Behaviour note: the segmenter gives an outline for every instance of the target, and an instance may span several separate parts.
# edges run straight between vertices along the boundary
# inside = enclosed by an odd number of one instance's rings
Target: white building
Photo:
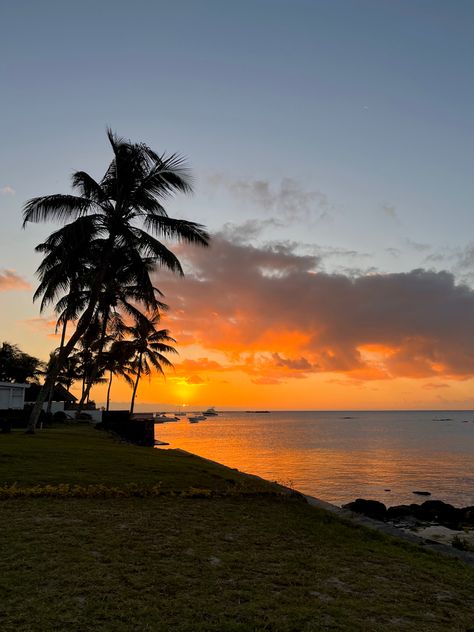
[[[29,388],[29,384],[23,383],[18,383],[0,382],[0,410],[5,409],[23,409],[25,398],[25,389]]]

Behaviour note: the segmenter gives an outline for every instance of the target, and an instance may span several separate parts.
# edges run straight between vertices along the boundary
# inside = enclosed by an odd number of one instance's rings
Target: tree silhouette
[[[117,294],[110,290],[116,286],[117,264],[120,260],[120,273],[128,278],[127,286],[131,289],[129,304],[138,303],[151,312],[156,312],[162,306],[158,289],[152,283],[150,273],[156,266],[166,268],[182,276],[183,272],[179,259],[161,240],[171,239],[204,246],[208,245],[209,237],[203,226],[194,222],[169,217],[163,205],[167,198],[177,193],[190,193],[192,189],[190,175],[183,158],[176,154],[159,155],[142,143],[133,143],[118,137],[108,129],[108,136],[114,157],[99,183],[83,170],[72,175],[72,185],[77,195],[57,194],[33,198],[24,205],[24,227],[30,222],[57,221],[65,222],[65,226],[50,237],[45,243],[46,258],[51,254],[51,261],[38,269],[40,284],[36,294],[48,302],[56,301],[56,309],[66,323],[75,314],[75,329],[58,354],[56,365],[47,378],[29,419],[28,431],[33,433],[45,398],[67,358],[86,331],[99,310],[102,316],[103,330],[105,333],[110,312],[116,303]],[[76,243],[81,243],[81,264],[87,272],[78,280],[72,260],[63,274],[57,264],[61,248],[71,257]],[[74,310],[68,310],[70,296],[75,296]]]
[[[163,367],[173,368],[172,363],[168,360],[164,354],[177,354],[176,348],[167,343],[175,343],[176,341],[169,335],[169,331],[165,329],[157,330],[156,327],[160,320],[159,314],[155,314],[152,318],[148,319],[143,317],[136,321],[135,325],[127,328],[127,332],[130,336],[130,340],[127,342],[133,350],[134,354],[130,362],[130,364],[136,376],[131,399],[130,412],[133,413],[135,401],[138,385],[142,375],[150,375],[152,368],[164,375]]]

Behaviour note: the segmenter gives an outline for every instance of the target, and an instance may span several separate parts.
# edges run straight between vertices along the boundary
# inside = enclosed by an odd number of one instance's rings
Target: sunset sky
[[[428,0],[287,0],[142,2],[16,1],[2,6],[0,47],[1,111],[0,195],[0,337],[43,359],[56,344],[53,312],[41,314],[32,299],[39,257],[32,251],[56,225],[20,225],[23,202],[33,196],[70,191],[70,174],[80,168],[100,179],[112,156],[105,134],[106,126],[134,141],[144,141],[157,150],[186,154],[195,179],[195,195],[169,201],[168,213],[205,224],[213,235],[211,249],[175,247],[187,270],[184,280],[158,270],[155,279],[171,309],[163,322],[179,343],[175,372],[140,383],[137,410],[203,406],[282,409],[474,408],[474,37],[474,3]],[[112,393],[117,408],[129,399],[129,388],[118,383]],[[104,388],[97,388],[96,402],[104,402]]]

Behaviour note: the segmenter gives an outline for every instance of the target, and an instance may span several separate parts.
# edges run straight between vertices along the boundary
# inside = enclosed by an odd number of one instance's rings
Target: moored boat
[[[206,410],[202,412],[202,415],[207,416],[205,417],[212,416],[217,416],[218,414],[214,407],[211,407]]]
[[[202,415],[190,415],[192,416],[188,416],[188,421],[191,423],[198,423],[198,422],[206,419],[206,416]]]
[[[154,413],[153,415],[153,419],[155,423],[159,423],[172,422],[179,421],[179,418],[174,415],[172,416],[167,416],[166,413]]]

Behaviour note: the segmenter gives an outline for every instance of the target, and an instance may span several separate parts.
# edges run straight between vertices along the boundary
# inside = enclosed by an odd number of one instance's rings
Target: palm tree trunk
[[[109,411],[110,397],[111,388],[113,376],[113,374],[112,370],[110,370],[110,374],[108,387],[107,392],[106,407],[106,411]]]
[[[46,412],[47,414],[51,414],[53,395],[54,395],[54,391],[55,383],[51,388],[49,392],[48,401]],[[63,326],[60,344],[59,351],[59,355],[64,345],[65,338],[67,325],[68,320],[65,320]]]
[[[101,333],[98,352],[96,360],[92,367],[92,369],[85,391],[83,391],[77,410],[76,414],[78,415],[82,410],[85,401],[89,402],[89,397],[90,391],[99,371],[100,364],[102,357],[105,344],[106,330],[107,332],[108,315],[104,317]]]
[[[142,353],[139,354],[138,363],[137,376],[134,387],[132,395],[130,410],[130,414],[133,414],[134,410],[134,406],[136,394],[141,373],[141,365]]]

